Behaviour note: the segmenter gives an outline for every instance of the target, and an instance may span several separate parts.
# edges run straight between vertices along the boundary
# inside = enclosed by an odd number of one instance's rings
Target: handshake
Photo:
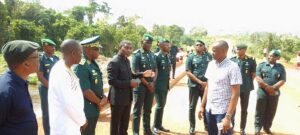
[[[155,72],[154,72],[151,70],[147,70],[143,72],[143,77],[153,77],[151,78],[155,77]],[[138,86],[141,82],[142,81],[138,78],[136,79],[131,80],[131,87],[134,88]]]

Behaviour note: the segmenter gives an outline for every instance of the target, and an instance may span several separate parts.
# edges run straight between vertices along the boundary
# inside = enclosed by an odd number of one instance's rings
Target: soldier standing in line
[[[249,100],[250,93],[254,88],[254,86],[253,81],[255,77],[256,63],[255,59],[252,57],[246,55],[247,47],[247,45],[245,44],[238,44],[237,46],[236,44],[237,52],[237,56],[232,57],[231,60],[238,64],[239,67],[241,72],[243,83],[240,87],[240,97],[241,113],[240,132],[241,135],[245,135],[245,130],[247,119],[247,111]],[[234,123],[235,125],[234,119],[234,115],[232,119],[233,121],[232,123],[234,127]]]

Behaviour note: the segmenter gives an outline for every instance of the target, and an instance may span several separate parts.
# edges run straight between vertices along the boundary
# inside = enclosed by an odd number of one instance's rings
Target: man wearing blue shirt
[[[39,63],[39,59],[37,50],[40,46],[38,44],[33,42],[21,40],[18,40],[9,42],[3,46],[2,51],[5,60],[9,68],[0,78],[0,109],[1,107],[0,116],[0,135],[37,135],[38,126],[37,125],[36,117],[34,113],[31,98],[29,94],[28,87],[27,79],[31,73],[34,73],[38,71]]]

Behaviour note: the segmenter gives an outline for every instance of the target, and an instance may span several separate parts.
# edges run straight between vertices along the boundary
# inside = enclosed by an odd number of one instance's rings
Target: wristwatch
[[[232,115],[231,114],[227,114],[226,113],[225,118],[231,119]]]

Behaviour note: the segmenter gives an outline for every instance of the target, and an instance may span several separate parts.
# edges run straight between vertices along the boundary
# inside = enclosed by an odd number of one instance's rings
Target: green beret
[[[269,55],[271,55],[279,57],[281,56],[281,51],[279,50],[274,49],[270,51]]]
[[[35,51],[40,47],[39,44],[38,44],[34,42],[22,40],[15,40],[7,43],[2,47],[2,51],[4,58],[7,63],[14,64],[20,63],[26,60],[29,55]]]
[[[169,40],[168,40],[164,38],[160,38],[158,42],[161,43],[169,43]]]
[[[56,46],[55,42],[49,39],[41,39],[42,46],[45,45]]]
[[[205,43],[204,42],[200,40],[196,40],[195,45],[197,45],[201,44],[205,46]]]
[[[149,41],[153,41],[153,36],[147,33],[143,35],[143,40]]]
[[[242,43],[238,44],[235,46],[239,49],[246,49],[247,47],[247,45]]]
[[[98,35],[93,37],[91,37],[83,40],[79,43],[84,47],[98,47],[102,48],[102,47],[99,41],[100,41],[100,36]]]

